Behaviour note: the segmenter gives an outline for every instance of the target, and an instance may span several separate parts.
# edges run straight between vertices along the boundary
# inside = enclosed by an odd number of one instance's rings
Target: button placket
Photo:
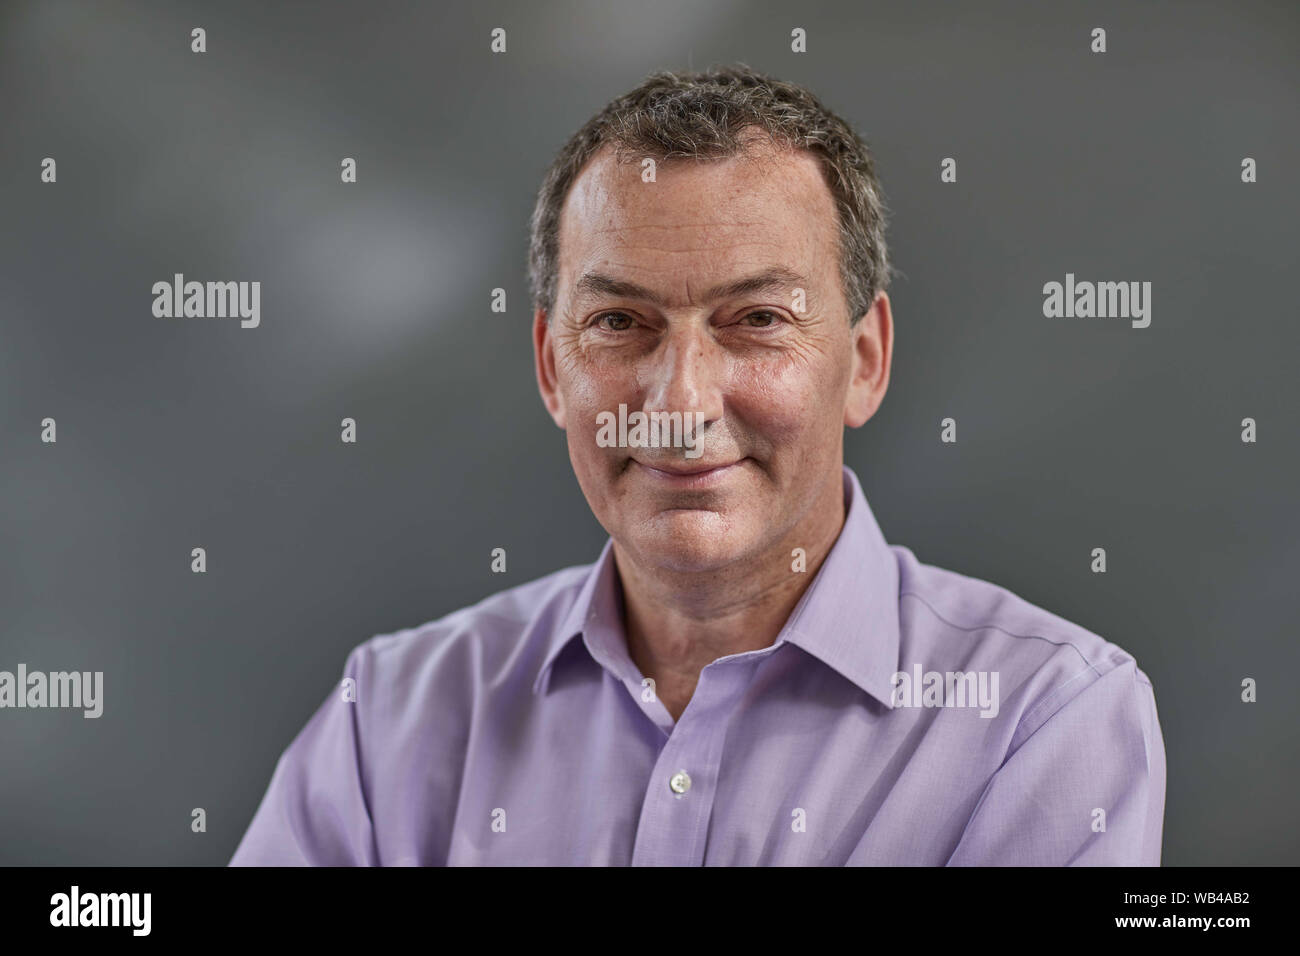
[[[750,668],[729,666],[704,672],[691,702],[665,743],[645,794],[633,858],[633,865],[699,865],[716,788],[716,780],[728,718],[738,693],[748,684]]]

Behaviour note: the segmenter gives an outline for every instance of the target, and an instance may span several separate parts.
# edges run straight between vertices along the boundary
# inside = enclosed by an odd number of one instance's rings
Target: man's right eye
[[[631,327],[634,323],[633,319],[625,313],[615,312],[608,312],[597,316],[593,324],[600,326],[609,331],[624,331]]]

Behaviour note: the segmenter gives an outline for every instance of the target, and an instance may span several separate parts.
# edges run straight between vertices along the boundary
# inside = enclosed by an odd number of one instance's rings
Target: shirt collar
[[[899,668],[898,566],[853,471],[843,466],[843,489],[847,514],[843,528],[811,584],[793,610],[773,646],[789,641],[825,664],[888,707],[892,707],[893,676]],[[545,691],[554,662],[573,639],[581,635],[591,657],[625,682],[634,682],[638,673],[628,654],[622,622],[622,600],[610,538],[588,574],[567,614],[551,634],[548,650],[533,686],[534,693]]]

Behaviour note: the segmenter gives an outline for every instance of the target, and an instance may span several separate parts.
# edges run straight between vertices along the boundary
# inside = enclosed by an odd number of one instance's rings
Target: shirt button
[[[672,776],[669,782],[670,787],[676,794],[681,795],[687,792],[691,785],[691,780],[688,774],[684,770],[680,770]]]

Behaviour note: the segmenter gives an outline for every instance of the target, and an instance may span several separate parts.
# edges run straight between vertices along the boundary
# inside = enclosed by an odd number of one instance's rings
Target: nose
[[[725,351],[712,338],[707,329],[689,322],[671,330],[641,365],[638,376],[644,392],[644,411],[649,412],[677,412],[688,413],[703,412],[704,427],[721,418],[723,411],[723,386],[725,371]]]

